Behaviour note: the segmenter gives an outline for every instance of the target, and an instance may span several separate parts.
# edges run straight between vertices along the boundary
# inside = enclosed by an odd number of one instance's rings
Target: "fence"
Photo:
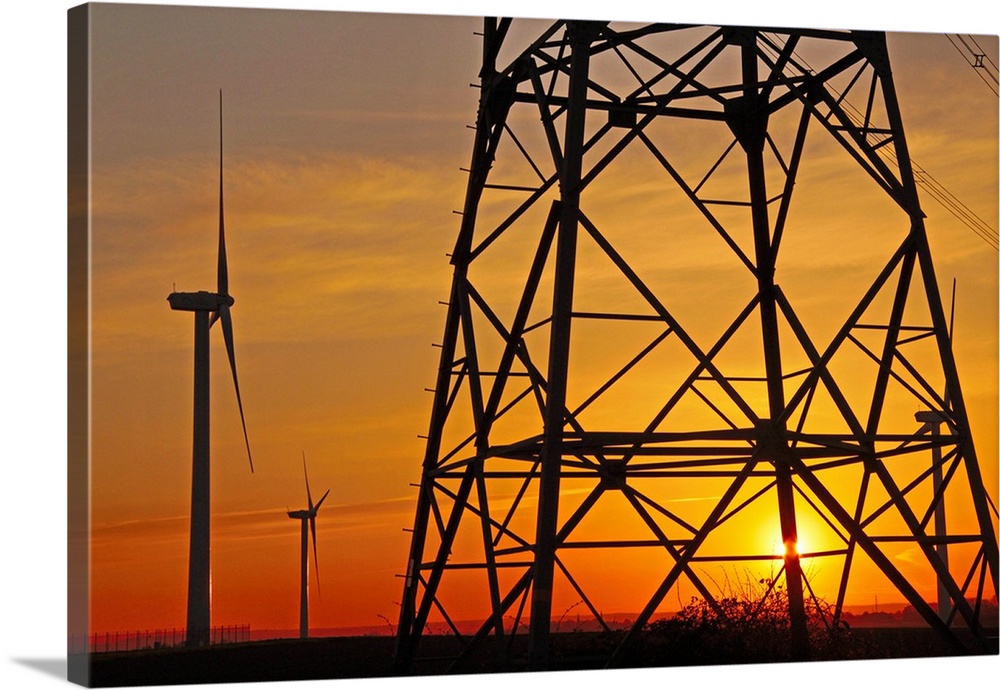
[[[86,636],[70,634],[68,642],[68,650],[70,654],[115,652],[156,649],[184,646],[186,638],[186,629],[158,629],[152,630],[93,633]],[[212,627],[210,635],[210,645],[250,642],[250,625],[235,625]]]

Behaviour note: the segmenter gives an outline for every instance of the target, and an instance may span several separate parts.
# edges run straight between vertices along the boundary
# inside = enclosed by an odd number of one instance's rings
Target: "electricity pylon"
[[[849,603],[869,603],[865,587],[890,588],[957,652],[984,641],[982,605],[997,592],[996,516],[976,456],[897,103],[884,33],[555,21],[526,46],[510,46],[511,19],[485,19],[479,108],[461,225],[451,260],[453,276],[400,614],[396,662],[401,673],[411,668],[430,622],[462,641],[461,661],[484,647],[501,668],[516,668],[526,650],[528,669],[550,669],[556,615],[578,605],[605,631],[617,626],[606,611],[630,612],[609,665],[627,664],[629,651],[647,623],[691,595],[718,607],[720,583],[768,568],[765,597],[784,587],[790,624],[789,659],[810,658],[810,621],[821,615],[834,625]],[[942,618],[929,602],[939,589],[950,596],[950,610]],[[934,411],[934,429],[914,420],[916,408]],[[947,532],[936,531],[934,517],[948,503]],[[776,551],[761,545],[767,534],[783,546]]]

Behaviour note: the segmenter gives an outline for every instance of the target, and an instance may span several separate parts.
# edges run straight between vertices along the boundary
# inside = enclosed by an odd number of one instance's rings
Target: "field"
[[[98,687],[358,678],[391,676],[395,639],[387,636],[365,636],[263,641],[195,649],[166,649],[98,654],[91,655],[91,686]],[[850,643],[843,648],[843,659],[880,659],[948,656],[954,653],[925,628],[863,628],[852,633]],[[554,635],[554,667],[559,670],[603,668],[604,659],[616,640],[606,634],[573,632]],[[690,645],[681,650],[648,637],[625,666],[656,666],[772,662],[784,660],[779,658],[719,658],[718,653],[693,654]],[[426,636],[421,643],[421,655],[429,660],[414,663],[410,675],[440,674],[447,671],[447,658],[454,657],[459,650],[454,636]],[[468,657],[458,670],[464,672],[523,671],[523,647],[527,640],[520,637],[515,641],[508,669],[497,666],[498,655],[484,647],[483,653]],[[996,630],[989,636],[993,647],[983,653],[998,654]],[[70,664],[85,661],[82,657],[71,657]]]

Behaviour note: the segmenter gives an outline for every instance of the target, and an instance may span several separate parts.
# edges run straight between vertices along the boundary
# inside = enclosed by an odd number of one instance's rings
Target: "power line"
[[[916,183],[930,196],[995,250],[1000,249],[1000,237],[990,224],[984,220],[950,192],[911,157],[910,162]],[[864,115],[836,90],[830,87],[831,91],[842,105],[846,114],[854,124],[860,126],[864,121]],[[895,155],[894,147],[878,146],[877,151],[889,159],[898,167],[898,162]],[[793,54],[798,62],[808,71],[814,74],[814,69],[793,49]],[[974,53],[970,47],[970,52],[982,57],[978,58],[984,65],[987,61],[995,71],[996,67],[990,58],[982,53]],[[765,49],[772,53],[772,57],[777,57],[772,49],[765,45]],[[979,48],[973,37],[969,36],[974,45]],[[983,71],[992,76],[995,82],[996,78],[984,68]],[[882,141],[890,137],[885,136]],[[977,73],[981,70],[977,67]]]
[[[1000,95],[998,88],[999,82],[997,72],[997,66],[979,45],[975,38],[970,35],[966,38],[956,33],[955,37],[962,44],[961,48],[952,36],[945,34],[949,41],[969,65],[973,67],[979,77],[995,95]]]
[[[968,41],[971,41],[975,48],[974,54],[977,58],[977,62],[981,63],[985,60],[991,66],[996,70],[996,65],[981,46],[980,46],[973,35],[967,35]],[[968,47],[967,40],[958,35],[961,41]]]

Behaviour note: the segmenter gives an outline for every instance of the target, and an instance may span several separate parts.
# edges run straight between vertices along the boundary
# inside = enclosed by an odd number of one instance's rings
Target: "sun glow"
[[[797,540],[782,541],[780,533],[771,539],[770,554],[776,557],[783,558],[794,554],[800,557],[804,554],[809,555],[809,542],[808,537],[804,538],[801,530],[797,536]]]

